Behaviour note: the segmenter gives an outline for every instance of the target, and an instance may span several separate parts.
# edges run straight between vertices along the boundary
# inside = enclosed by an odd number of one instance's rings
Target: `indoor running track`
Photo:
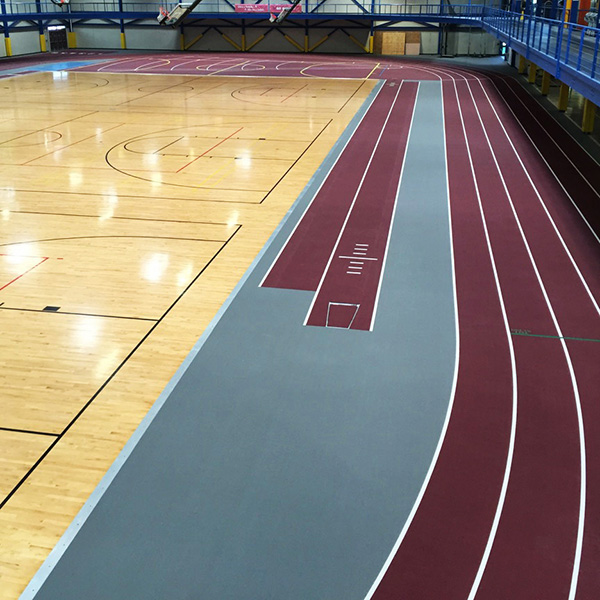
[[[204,56],[200,59],[137,57],[78,69],[213,74],[385,77],[346,131],[233,296],[210,333],[203,338],[24,595],[44,599],[93,597],[98,588],[109,598],[154,597],[226,598],[471,600],[596,599],[600,592],[600,249],[600,168],[514,79],[497,73],[480,73],[435,62],[324,58],[310,68],[305,59]]]

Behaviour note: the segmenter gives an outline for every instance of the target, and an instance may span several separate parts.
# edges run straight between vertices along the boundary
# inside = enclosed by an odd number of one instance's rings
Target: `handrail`
[[[557,74],[563,68],[571,69],[596,81],[600,81],[599,47],[600,28],[567,21],[532,15],[527,15],[487,7],[482,22],[485,29],[498,37],[506,39],[509,46],[516,42],[524,45],[528,52],[535,51],[555,62]]]
[[[364,2],[366,3],[330,0],[323,2],[316,0],[304,0],[300,3],[304,14],[347,14],[369,16],[410,16],[414,15],[457,18],[466,17],[473,19],[482,18],[486,4],[473,4],[469,2],[462,4],[450,3],[438,0],[413,3],[407,0],[398,3]],[[155,2],[143,2],[110,0],[82,1],[73,1],[68,5],[59,6],[48,0],[33,1],[29,0],[5,0],[6,15],[29,15],[53,13],[101,13],[105,12],[142,13],[157,14],[160,5]],[[210,13],[214,14],[235,13],[234,2],[227,2],[223,0],[205,0],[194,9],[194,14]]]

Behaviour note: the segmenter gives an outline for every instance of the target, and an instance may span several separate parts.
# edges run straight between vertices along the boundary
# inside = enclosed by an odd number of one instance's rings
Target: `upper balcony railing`
[[[403,0],[397,2],[338,0],[301,0],[302,12],[294,16],[323,15],[336,15],[395,17],[444,18],[448,20],[469,19],[481,19],[484,12],[485,4],[466,2],[458,3],[436,0],[418,0],[414,2]],[[61,13],[65,14],[74,13],[80,14],[85,13],[129,13],[154,15],[158,13],[159,4],[155,2],[144,2],[109,0],[90,1],[82,0],[72,0],[70,4],[57,5],[49,0],[5,0],[1,2],[4,15],[27,15]],[[242,0],[205,0],[196,7],[191,15],[199,17],[206,14],[214,14],[235,13],[235,4]],[[260,17],[261,14],[239,13],[240,18]],[[263,2],[264,7],[268,7],[268,2]],[[174,4],[172,0],[165,4]]]
[[[600,30],[596,27],[592,27],[573,22],[568,22],[536,16],[529,16],[518,13],[494,9],[487,9],[483,21],[485,28],[507,42],[510,47],[516,42],[527,48],[527,52],[535,51],[552,62],[556,69],[555,74],[560,77],[560,70],[566,68],[600,82],[599,50],[600,46]]]

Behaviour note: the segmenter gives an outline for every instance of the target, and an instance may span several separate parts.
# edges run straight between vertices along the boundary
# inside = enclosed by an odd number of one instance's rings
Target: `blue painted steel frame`
[[[526,0],[525,9],[521,14],[520,4],[515,0],[512,12],[483,4],[472,4],[471,0],[458,4],[451,4],[446,0],[439,0],[439,4],[381,4],[381,0],[351,0],[345,4],[336,4],[327,0],[304,0],[305,13],[289,14],[287,26],[306,27],[309,21],[316,26],[332,21],[352,21],[359,27],[382,29],[393,26],[400,22],[414,22],[427,25],[430,30],[435,25],[456,25],[482,28],[504,42],[514,50],[578,91],[595,103],[600,105],[599,52],[600,28],[593,29],[570,22],[563,7],[561,20],[539,17],[540,10],[530,0]],[[41,29],[48,24],[56,21],[69,24],[82,24],[94,20],[117,24],[123,32],[125,25],[156,27],[155,12],[148,12],[148,4],[134,4],[121,0],[100,2],[106,6],[118,6],[119,10],[96,11],[73,10],[69,4],[66,13],[52,5],[52,10],[47,10],[48,0],[34,0],[30,3],[13,3],[8,0],[0,0],[0,18],[5,36],[20,23],[26,22],[28,30],[33,22]],[[230,0],[224,0],[232,11],[224,12],[196,12],[188,16],[185,24],[189,25],[210,20],[219,20],[234,24],[258,23],[265,20],[265,15],[258,13],[236,13]],[[552,0],[551,17],[558,13],[557,0]],[[142,7],[146,10],[129,10],[131,6]],[[361,11],[349,12],[353,8]]]
[[[504,42],[509,47],[575,90],[596,104],[600,104],[600,64],[599,47],[600,29],[583,26],[564,20],[556,20],[533,16],[524,16],[519,13],[488,9],[482,23],[484,29]]]

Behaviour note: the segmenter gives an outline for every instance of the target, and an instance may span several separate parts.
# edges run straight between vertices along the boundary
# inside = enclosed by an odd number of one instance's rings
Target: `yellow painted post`
[[[76,33],[74,32],[68,32],[67,34],[68,48],[72,49],[77,48]]]
[[[222,37],[235,48],[239,51],[243,50],[242,49],[240,45],[238,44],[228,36],[226,34],[222,33],[221,32]]]
[[[309,50],[309,38],[308,34],[305,34],[304,37],[304,51],[306,54]]]
[[[247,48],[248,52],[250,50],[257,44],[265,38],[265,34],[261,34],[255,41],[250,44]]]
[[[374,46],[374,38],[373,34],[371,34],[369,35],[368,44],[368,50],[369,54],[373,54]]]
[[[6,36],[5,37],[5,44],[6,56],[8,57],[12,56],[12,50],[10,37]]]
[[[558,105],[558,110],[562,112],[566,111],[568,107],[569,94],[570,90],[569,86],[563,83],[561,83],[559,94]]]
[[[520,55],[519,56],[518,69],[518,73],[521,74],[525,73],[526,68],[526,64],[527,64],[524,56]]]
[[[205,34],[200,34],[195,38],[192,41],[186,45],[184,43],[183,49],[186,50],[187,50],[197,43],[203,36]],[[183,34],[182,33],[182,38],[183,38]],[[183,39],[182,40],[183,43]]]
[[[122,49],[126,49],[127,48],[126,44],[126,40],[125,33],[123,32],[121,32],[120,37],[121,43],[121,47]]]
[[[46,52],[47,50],[47,48],[45,36],[44,34],[40,34],[39,38],[40,40],[40,48],[41,52]]]
[[[548,95],[550,87],[551,77],[550,73],[546,71],[543,71],[542,77],[541,92],[544,96]]]
[[[585,133],[589,133],[593,132],[594,128],[595,115],[596,111],[596,105],[588,99],[586,97],[584,100],[583,112],[582,125],[582,131]]]
[[[302,47],[292,38],[289,35],[285,34],[284,37],[287,41],[299,50],[302,51],[304,51],[303,47]]]
[[[326,41],[329,37],[329,35],[327,34],[320,40],[311,47],[309,48],[309,52],[311,52],[313,51],[319,46]]]
[[[245,33],[242,33],[241,39],[241,43],[242,51],[246,51],[246,37]]]
[[[185,51],[185,38],[184,33],[181,33],[180,36],[180,49],[183,51]]]
[[[528,78],[528,82],[531,83],[535,83],[536,81],[537,71],[537,67],[534,63],[530,62],[529,67]]]

